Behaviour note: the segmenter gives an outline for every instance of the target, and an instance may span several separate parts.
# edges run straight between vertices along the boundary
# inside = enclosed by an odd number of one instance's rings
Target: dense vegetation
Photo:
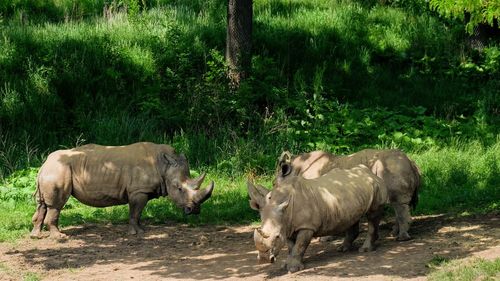
[[[0,208],[2,212],[0,240],[26,233],[34,207],[32,196],[37,169],[51,150],[87,143],[118,145],[141,141],[169,143],[186,154],[194,171],[208,170],[217,185],[213,198],[205,203],[200,217],[186,219],[166,200],[154,200],[148,206],[144,217],[154,222],[171,220],[207,223],[246,222],[257,219],[248,206],[245,185],[246,176],[269,183],[277,156],[285,149],[295,152],[322,149],[337,153],[349,153],[365,147],[400,147],[417,161],[423,172],[423,184],[417,213],[495,211],[500,210],[500,138],[499,133],[500,45],[494,39],[480,52],[467,47],[464,23],[442,18],[423,1],[290,0],[254,1],[253,69],[251,77],[236,91],[228,87],[223,56],[226,30],[225,1],[213,0],[39,1],[11,0],[0,3]],[[105,209],[87,208],[72,200],[62,214],[62,225],[94,221],[126,222],[126,206]]]

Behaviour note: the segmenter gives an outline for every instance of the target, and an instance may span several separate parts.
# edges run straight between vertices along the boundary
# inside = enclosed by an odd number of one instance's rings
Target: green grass
[[[419,204],[417,208],[417,213],[432,213],[446,211],[454,212],[465,211],[475,212],[479,211],[486,212],[500,209],[500,154],[500,140],[491,146],[486,147],[477,142],[470,142],[466,143],[458,141],[455,146],[439,149],[432,149],[413,156],[422,171],[423,178]]]
[[[493,260],[487,260],[476,258],[476,259],[465,261],[447,261],[440,263],[428,277],[428,281],[454,281],[491,280],[491,281],[496,280],[500,277],[500,258]]]

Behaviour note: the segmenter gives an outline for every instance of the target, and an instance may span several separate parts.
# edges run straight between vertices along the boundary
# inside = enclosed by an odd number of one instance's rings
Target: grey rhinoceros
[[[203,190],[199,189],[205,177],[204,173],[195,179],[191,179],[187,160],[182,154],[178,155],[173,148],[167,145],[142,142],[124,146],[105,146],[90,144],[66,150],[59,150],[50,154],[38,172],[36,193],[37,209],[32,218],[34,226],[30,237],[40,237],[43,223],[47,224],[51,237],[61,237],[66,236],[58,230],[59,213],[71,195],[84,204],[96,207],[104,207],[129,203],[129,234],[136,234],[143,231],[139,222],[142,210],[150,199],[168,195],[177,206],[184,209],[185,214],[198,214],[200,210],[200,205],[211,196],[214,186],[213,182]]]
[[[408,158],[406,154],[399,150],[395,149],[386,150],[366,149],[353,154],[345,156],[337,155],[322,151],[316,151],[294,155],[289,152],[283,152],[279,159],[276,174],[275,182],[292,175],[301,175],[305,178],[311,179],[319,177],[334,168],[341,168],[348,169],[363,164],[370,168],[373,173],[384,180],[388,190],[388,201],[395,210],[396,220],[393,230],[393,235],[397,236],[397,240],[402,241],[412,239],[408,233],[411,221],[410,207],[415,208],[418,201],[418,191],[420,183],[420,173],[418,168],[414,162]],[[283,163],[289,163],[293,168],[293,173],[284,175],[281,165]]]
[[[365,165],[360,165],[351,169],[334,169],[319,178],[311,179],[306,179],[300,176],[292,175],[277,182],[271,192],[260,185],[255,186],[251,182],[247,183],[251,207],[260,212],[262,226],[254,231],[254,239],[260,261],[274,262],[285,242],[288,243],[288,257],[285,264],[288,271],[293,272],[303,269],[302,259],[305,251],[313,237],[346,233],[345,239],[340,249],[345,250],[351,248],[353,241],[357,238],[359,231],[359,221],[366,213],[368,221],[368,231],[366,239],[359,251],[363,252],[374,250],[374,243],[378,238],[378,226],[383,214],[383,207],[387,199],[386,188],[383,181],[372,173]]]

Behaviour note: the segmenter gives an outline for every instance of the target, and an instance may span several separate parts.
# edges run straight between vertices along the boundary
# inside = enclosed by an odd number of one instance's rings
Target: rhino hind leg
[[[396,220],[395,224],[398,225],[394,227],[393,232],[397,237],[396,239],[399,241],[406,241],[411,239],[410,235],[408,233],[411,221],[410,208],[409,204],[399,204],[395,203],[397,204],[393,204],[394,210],[395,210]],[[394,233],[395,230],[398,230],[398,232]]]
[[[43,225],[47,212],[47,206],[42,202],[38,202],[37,209],[34,214],[32,218],[33,226],[34,226],[30,234],[31,239],[32,238],[41,238],[41,233]]]
[[[358,237],[359,233],[359,221],[357,221],[354,225],[349,228],[345,233],[345,237],[343,242],[341,246],[339,246],[337,250],[340,252],[345,252],[349,251],[353,249],[353,245],[354,240]]]
[[[58,226],[59,218],[61,209],[60,208],[50,207],[51,206],[47,207],[47,214],[45,220],[46,223],[49,231],[50,231],[50,237],[53,238],[57,239],[66,238],[66,235],[62,233],[61,232]]]
[[[376,211],[367,214],[368,222],[368,227],[367,236],[361,248],[359,248],[359,252],[367,252],[375,250],[375,241],[379,238],[379,234],[378,233],[380,220],[382,219],[383,213],[383,206]]]
[[[135,235],[139,233],[143,233],[144,231],[140,226],[140,217],[142,212],[148,201],[148,195],[143,193],[139,193],[135,194],[129,196],[129,227],[128,234]]]

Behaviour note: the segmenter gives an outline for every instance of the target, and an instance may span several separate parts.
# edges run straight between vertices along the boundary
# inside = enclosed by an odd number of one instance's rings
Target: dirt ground
[[[415,239],[405,242],[397,242],[389,234],[391,223],[382,223],[378,250],[368,253],[349,252],[340,254],[335,249],[341,240],[326,242],[315,239],[307,250],[305,258],[305,270],[292,274],[288,273],[281,267],[287,254],[285,248],[274,264],[257,265],[255,248],[253,243],[251,226],[212,226],[192,227],[172,223],[146,226],[146,234],[137,237],[126,235],[127,225],[84,225],[62,229],[70,238],[58,241],[47,238],[38,240],[22,239],[15,243],[0,243],[0,280],[19,280],[31,275],[47,280],[155,280],[178,279],[186,280],[217,279],[231,279],[260,280],[265,279],[290,280],[425,280],[430,270],[426,265],[436,256],[455,259],[464,259],[478,256],[488,259],[500,258],[500,219],[498,214],[479,217],[453,218],[442,216],[415,217],[410,233]],[[357,247],[363,243],[364,231],[356,241]]]

